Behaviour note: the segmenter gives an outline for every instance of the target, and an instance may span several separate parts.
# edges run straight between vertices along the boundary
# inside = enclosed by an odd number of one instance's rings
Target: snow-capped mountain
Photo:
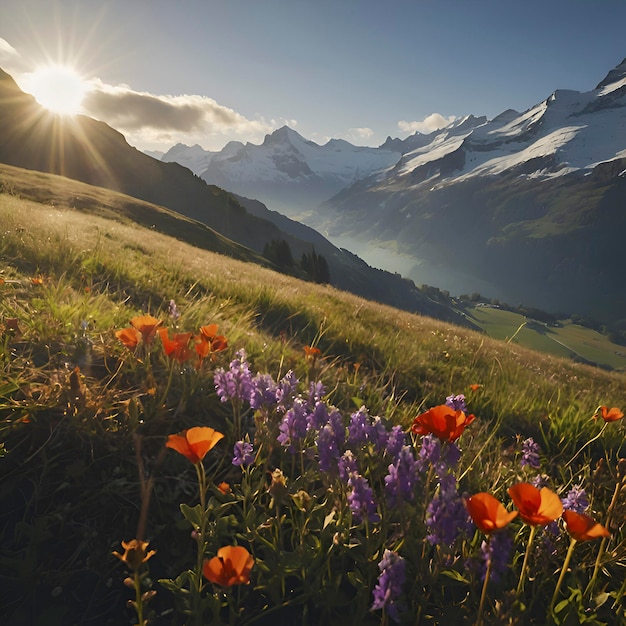
[[[187,167],[202,177],[205,181],[241,195],[261,200],[273,209],[279,210],[288,215],[300,215],[354,182],[397,163],[402,153],[395,147],[368,148],[355,146],[344,140],[332,139],[322,146],[306,139],[286,125],[267,136],[261,145],[249,143],[230,142],[219,152],[204,151],[199,145],[191,147],[178,144],[172,148],[162,157],[162,161],[175,161]]]
[[[626,256],[619,253],[626,237],[626,59],[592,90],[585,92],[558,90],[524,113],[508,110],[489,121],[469,120],[429,136],[430,142],[404,154],[395,166],[345,189],[321,206],[312,225],[332,238],[350,236],[366,241],[392,242],[400,252],[450,272],[462,271],[466,279],[466,293],[473,291],[550,310],[575,311],[603,318],[626,318],[626,298],[616,286],[626,273]],[[425,282],[453,290],[447,284],[420,280],[418,268],[406,274],[418,283]],[[493,295],[475,287],[479,280],[493,286]],[[367,259],[360,248],[354,250]]]
[[[439,184],[461,181],[472,177],[497,175],[522,167],[524,175],[546,178],[592,169],[599,163],[626,156],[626,61],[618,66],[592,91],[557,90],[546,99],[522,114],[509,109],[492,120],[466,128],[465,134],[461,134],[452,129],[445,129],[434,137],[432,142],[405,155],[388,178],[410,176],[415,183],[417,172],[426,171],[432,175],[432,168],[445,160],[454,161],[455,166],[439,173]]]
[[[626,275],[626,255],[620,254],[626,234],[626,58],[589,92],[556,89],[546,99],[522,113],[511,109],[490,120],[470,115],[428,135],[415,134],[405,139],[389,139],[378,148],[360,148],[335,139],[320,147],[286,126],[267,136],[262,145],[231,143],[217,154],[178,145],[162,158],[186,164],[208,181],[238,194],[262,200],[270,208],[299,219],[373,264],[370,253],[373,244],[403,255],[398,265],[389,253],[385,269],[401,272],[419,284],[427,283],[455,293],[479,291],[484,295],[547,309],[626,319],[626,295],[613,288]]]

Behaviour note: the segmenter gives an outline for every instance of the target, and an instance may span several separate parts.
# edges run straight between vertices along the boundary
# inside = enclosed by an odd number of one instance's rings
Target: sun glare
[[[25,91],[31,93],[40,104],[52,112],[64,115],[73,115],[79,113],[86,90],[86,84],[72,68],[58,65],[49,65],[38,68],[26,78]]]

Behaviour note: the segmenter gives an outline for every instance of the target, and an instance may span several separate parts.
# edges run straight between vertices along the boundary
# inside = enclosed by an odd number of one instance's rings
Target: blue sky
[[[72,64],[90,88],[83,102],[83,112],[107,122],[125,134],[130,143],[142,149],[167,149],[178,141],[217,150],[231,140],[260,143],[266,133],[286,124],[317,143],[341,137],[359,145],[379,145],[389,136],[405,137],[416,129],[426,133],[454,118],[472,114],[492,118],[507,108],[526,110],[558,88],[588,91],[626,57],[626,2],[622,0],[412,0],[2,0],[0,7],[0,66],[22,85],[26,75],[44,63]]]

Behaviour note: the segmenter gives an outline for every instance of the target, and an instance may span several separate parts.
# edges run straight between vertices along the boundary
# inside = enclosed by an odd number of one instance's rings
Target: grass
[[[557,326],[531,320],[517,313],[489,306],[471,307],[466,311],[474,322],[491,337],[521,345],[528,348],[557,356],[584,360],[606,368],[622,371],[626,371],[626,349],[622,346],[610,342],[607,337],[592,329],[575,324],[570,321],[563,321]]]
[[[562,535],[543,564],[538,543],[523,597],[515,594],[528,527],[514,523],[517,552],[506,580],[490,588],[479,612],[482,582],[465,562],[478,562],[481,538],[478,530],[445,547],[428,544],[423,523],[430,500],[441,494],[441,471],[434,466],[420,478],[417,501],[392,507],[379,502],[380,522],[370,524],[349,515],[350,488],[318,470],[304,450],[292,455],[275,442],[283,414],[277,408],[252,412],[236,402],[219,402],[212,372],[229,366],[243,348],[252,373],[268,373],[277,382],[291,369],[298,376],[305,405],[308,381],[321,380],[326,389],[323,400],[347,417],[363,405],[389,429],[397,424],[407,431],[416,416],[453,394],[464,393],[476,418],[461,437],[462,458],[452,471],[463,492],[489,491],[506,503],[508,485],[535,476],[519,466],[521,441],[532,436],[542,449],[540,475],[563,497],[574,484],[582,484],[591,496],[591,513],[604,521],[613,516],[613,536],[601,551],[589,541],[576,548],[570,590],[561,594],[553,619],[609,621],[625,617],[618,581],[625,565],[623,495],[611,497],[623,474],[616,461],[623,453],[624,419],[605,425],[591,418],[600,406],[626,406],[625,375],[579,364],[432,319],[392,309],[325,286],[305,283],[250,262],[221,255],[184,241],[133,221],[136,201],[93,188],[76,188],[64,197],[55,191],[60,179],[4,169],[0,207],[0,383],[1,447],[0,520],[2,577],[1,599],[9,624],[137,624],[137,611],[125,608],[138,584],[144,593],[158,592],[145,606],[153,624],[212,623],[385,623],[391,618],[386,611],[369,611],[385,549],[402,556],[408,568],[402,623],[473,623],[480,611],[487,623],[546,623],[546,609],[567,547]],[[155,315],[173,332],[198,332],[199,326],[217,323],[229,346],[199,366],[166,357],[158,339],[129,351],[114,334],[142,312]],[[203,580],[194,562],[230,542],[249,547],[255,558],[251,584],[224,589]],[[227,435],[204,460],[210,486],[204,508],[188,461],[164,447],[167,435],[200,425],[213,427]],[[354,449],[362,472],[376,493],[383,492],[388,465],[396,460],[368,444]],[[157,555],[134,568],[111,555],[132,537],[149,540]],[[245,472],[231,465],[232,449],[240,420],[255,446],[256,461]],[[231,483],[231,495],[219,494],[214,487],[221,479]],[[316,346],[321,352],[317,360],[305,356],[304,346]],[[75,207],[75,192],[90,198],[89,206]],[[168,318],[169,301],[174,300],[182,317]],[[573,328],[563,328],[563,343],[574,342]],[[274,471],[281,468],[288,483],[282,488]],[[407,435],[417,455],[421,439]],[[606,555],[593,575],[597,554]]]

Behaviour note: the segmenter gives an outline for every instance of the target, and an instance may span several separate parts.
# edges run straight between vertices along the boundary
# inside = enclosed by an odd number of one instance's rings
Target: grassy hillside
[[[487,604],[480,602],[482,579],[467,563],[478,563],[482,531],[475,529],[441,545],[426,536],[433,505],[444,498],[444,473],[458,484],[457,505],[461,496],[487,490],[511,508],[506,488],[514,482],[539,479],[564,498],[576,484],[586,489],[592,503],[587,512],[610,526],[613,538],[577,547],[576,574],[567,584],[586,593],[562,605],[554,615],[597,614],[604,619],[624,619],[624,605],[617,579],[626,564],[622,496],[624,421],[593,420],[600,406],[626,407],[625,377],[489,338],[460,327],[375,304],[327,286],[306,283],[250,262],[243,252],[238,260],[205,249],[227,244],[189,221],[180,221],[178,240],[149,227],[158,219],[177,220],[171,213],[147,216],[143,203],[126,204],[119,196],[75,196],[70,185],[55,192],[45,177],[11,178],[5,168],[0,203],[0,444],[1,601],[9,624],[142,624],[137,606],[152,614],[151,624],[214,623],[387,623],[393,607],[370,610],[385,549],[401,556],[407,564],[401,623],[473,623],[479,611],[489,623],[544,623],[552,591],[560,602],[570,592],[555,590],[554,574],[562,565],[569,539],[561,520],[552,553],[544,552],[545,531],[539,532],[525,590],[514,592],[527,575],[521,566],[528,529],[518,518],[512,524],[518,549],[506,576],[489,587]],[[437,443],[449,468],[433,463],[403,503],[380,500],[371,519],[360,519],[353,503],[364,476],[378,494],[395,457],[366,437],[353,451],[362,475],[352,472],[347,483],[321,467],[321,442],[290,434],[290,447],[277,438],[298,406],[334,407],[350,424],[365,420],[350,436],[402,426],[408,446],[424,461],[425,440],[409,431],[414,418],[454,394],[463,394],[475,419],[458,440],[462,459],[452,462],[454,442]],[[234,396],[225,403],[216,395],[215,370],[243,373],[239,361],[279,382],[292,369],[301,385],[291,408],[254,410]],[[255,555],[250,585],[229,587],[201,578],[202,558],[233,542]],[[197,426],[210,426],[226,435],[195,469],[209,481],[207,500],[184,456],[164,446],[167,436]],[[115,334],[142,313],[156,317],[169,332],[165,340],[145,335],[136,347],[127,347]],[[228,345],[197,360],[198,328],[214,323]],[[254,445],[255,461],[244,469],[231,464],[234,444],[246,435]],[[132,538],[148,540],[157,555],[139,551],[139,565],[119,544]],[[531,436],[540,447],[540,465],[522,466],[522,442]],[[596,555],[601,554],[602,568],[594,572]],[[217,490],[219,482],[228,482],[230,491]],[[598,609],[599,592],[609,593]],[[308,387],[319,380],[325,389]]]
[[[557,325],[533,321],[520,314],[490,306],[470,307],[466,310],[472,322],[478,325],[491,337],[553,355],[597,364],[602,367],[618,370],[622,372],[626,371],[626,348],[612,342],[604,335],[592,329],[575,324],[570,321],[565,321]]]

